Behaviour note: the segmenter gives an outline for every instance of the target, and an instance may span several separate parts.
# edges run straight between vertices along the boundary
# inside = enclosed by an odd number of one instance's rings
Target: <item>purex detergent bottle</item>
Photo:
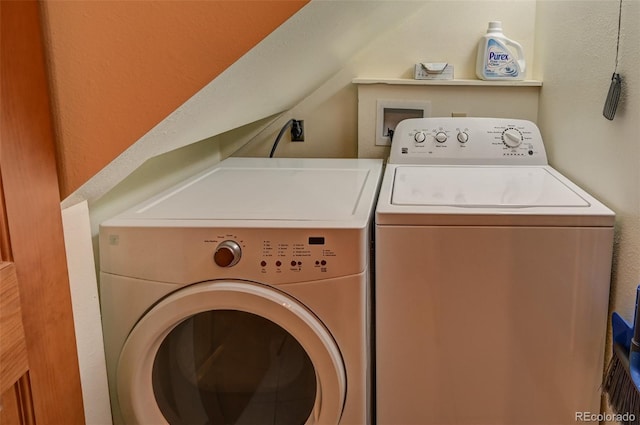
[[[506,37],[502,32],[502,23],[499,21],[490,21],[488,27],[487,32],[480,40],[477,53],[476,72],[477,77],[483,80],[523,80],[525,76],[525,65],[524,52],[520,44]]]

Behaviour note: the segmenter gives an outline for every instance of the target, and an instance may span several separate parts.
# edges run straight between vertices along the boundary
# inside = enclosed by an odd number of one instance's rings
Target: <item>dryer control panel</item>
[[[393,138],[389,162],[393,164],[474,165],[547,165],[546,153],[539,129],[533,122],[525,120],[496,118],[450,117],[431,117],[402,120],[397,126]]]
[[[228,273],[245,276],[253,276],[258,275],[262,278],[274,278],[279,281],[314,280],[360,273],[367,264],[366,252],[360,252],[352,248],[362,245],[366,246],[366,240],[358,240],[363,237],[356,232],[346,231],[342,233],[326,229],[302,229],[273,231],[273,229],[262,229],[252,232],[245,229],[221,229],[216,231],[212,229],[202,241],[206,249],[212,248],[214,267],[209,271],[219,274]],[[224,269],[232,267],[236,269],[228,272]]]
[[[369,264],[369,229],[285,228],[154,227],[103,226],[100,233],[101,245],[101,271],[146,280],[183,284],[215,279],[241,279],[276,284],[303,282],[355,275],[364,272]],[[135,256],[138,260],[130,261]]]

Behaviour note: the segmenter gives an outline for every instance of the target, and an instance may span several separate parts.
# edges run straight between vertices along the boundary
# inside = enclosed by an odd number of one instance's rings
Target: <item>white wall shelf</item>
[[[352,83],[361,85],[372,84],[402,85],[425,86],[506,86],[529,87],[538,87],[542,86],[542,81],[538,80],[488,80],[466,79],[438,80],[422,80],[393,78],[353,78]]]

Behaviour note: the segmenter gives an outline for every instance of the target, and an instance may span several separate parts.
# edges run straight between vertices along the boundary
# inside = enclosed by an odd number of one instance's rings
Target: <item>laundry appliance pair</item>
[[[101,225],[101,302],[111,399],[116,423],[358,424],[573,424],[576,411],[599,412],[614,216],[610,210],[548,165],[540,133],[533,123],[521,120],[466,118],[425,118],[402,121],[397,127],[384,177],[380,160],[276,159],[230,158]],[[371,219],[375,207],[375,292],[372,285]],[[375,348],[371,342],[375,321]]]

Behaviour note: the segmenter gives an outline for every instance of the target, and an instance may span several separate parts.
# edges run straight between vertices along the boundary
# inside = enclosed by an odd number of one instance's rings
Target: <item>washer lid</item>
[[[615,213],[550,166],[450,166],[428,165],[400,165],[388,164],[384,176],[376,209],[376,225],[514,226],[584,226],[611,227],[614,223]]]
[[[400,166],[396,168],[391,203],[395,205],[448,206],[475,208],[495,207],[500,208],[544,207],[587,207],[591,204],[542,167],[476,167]]]

